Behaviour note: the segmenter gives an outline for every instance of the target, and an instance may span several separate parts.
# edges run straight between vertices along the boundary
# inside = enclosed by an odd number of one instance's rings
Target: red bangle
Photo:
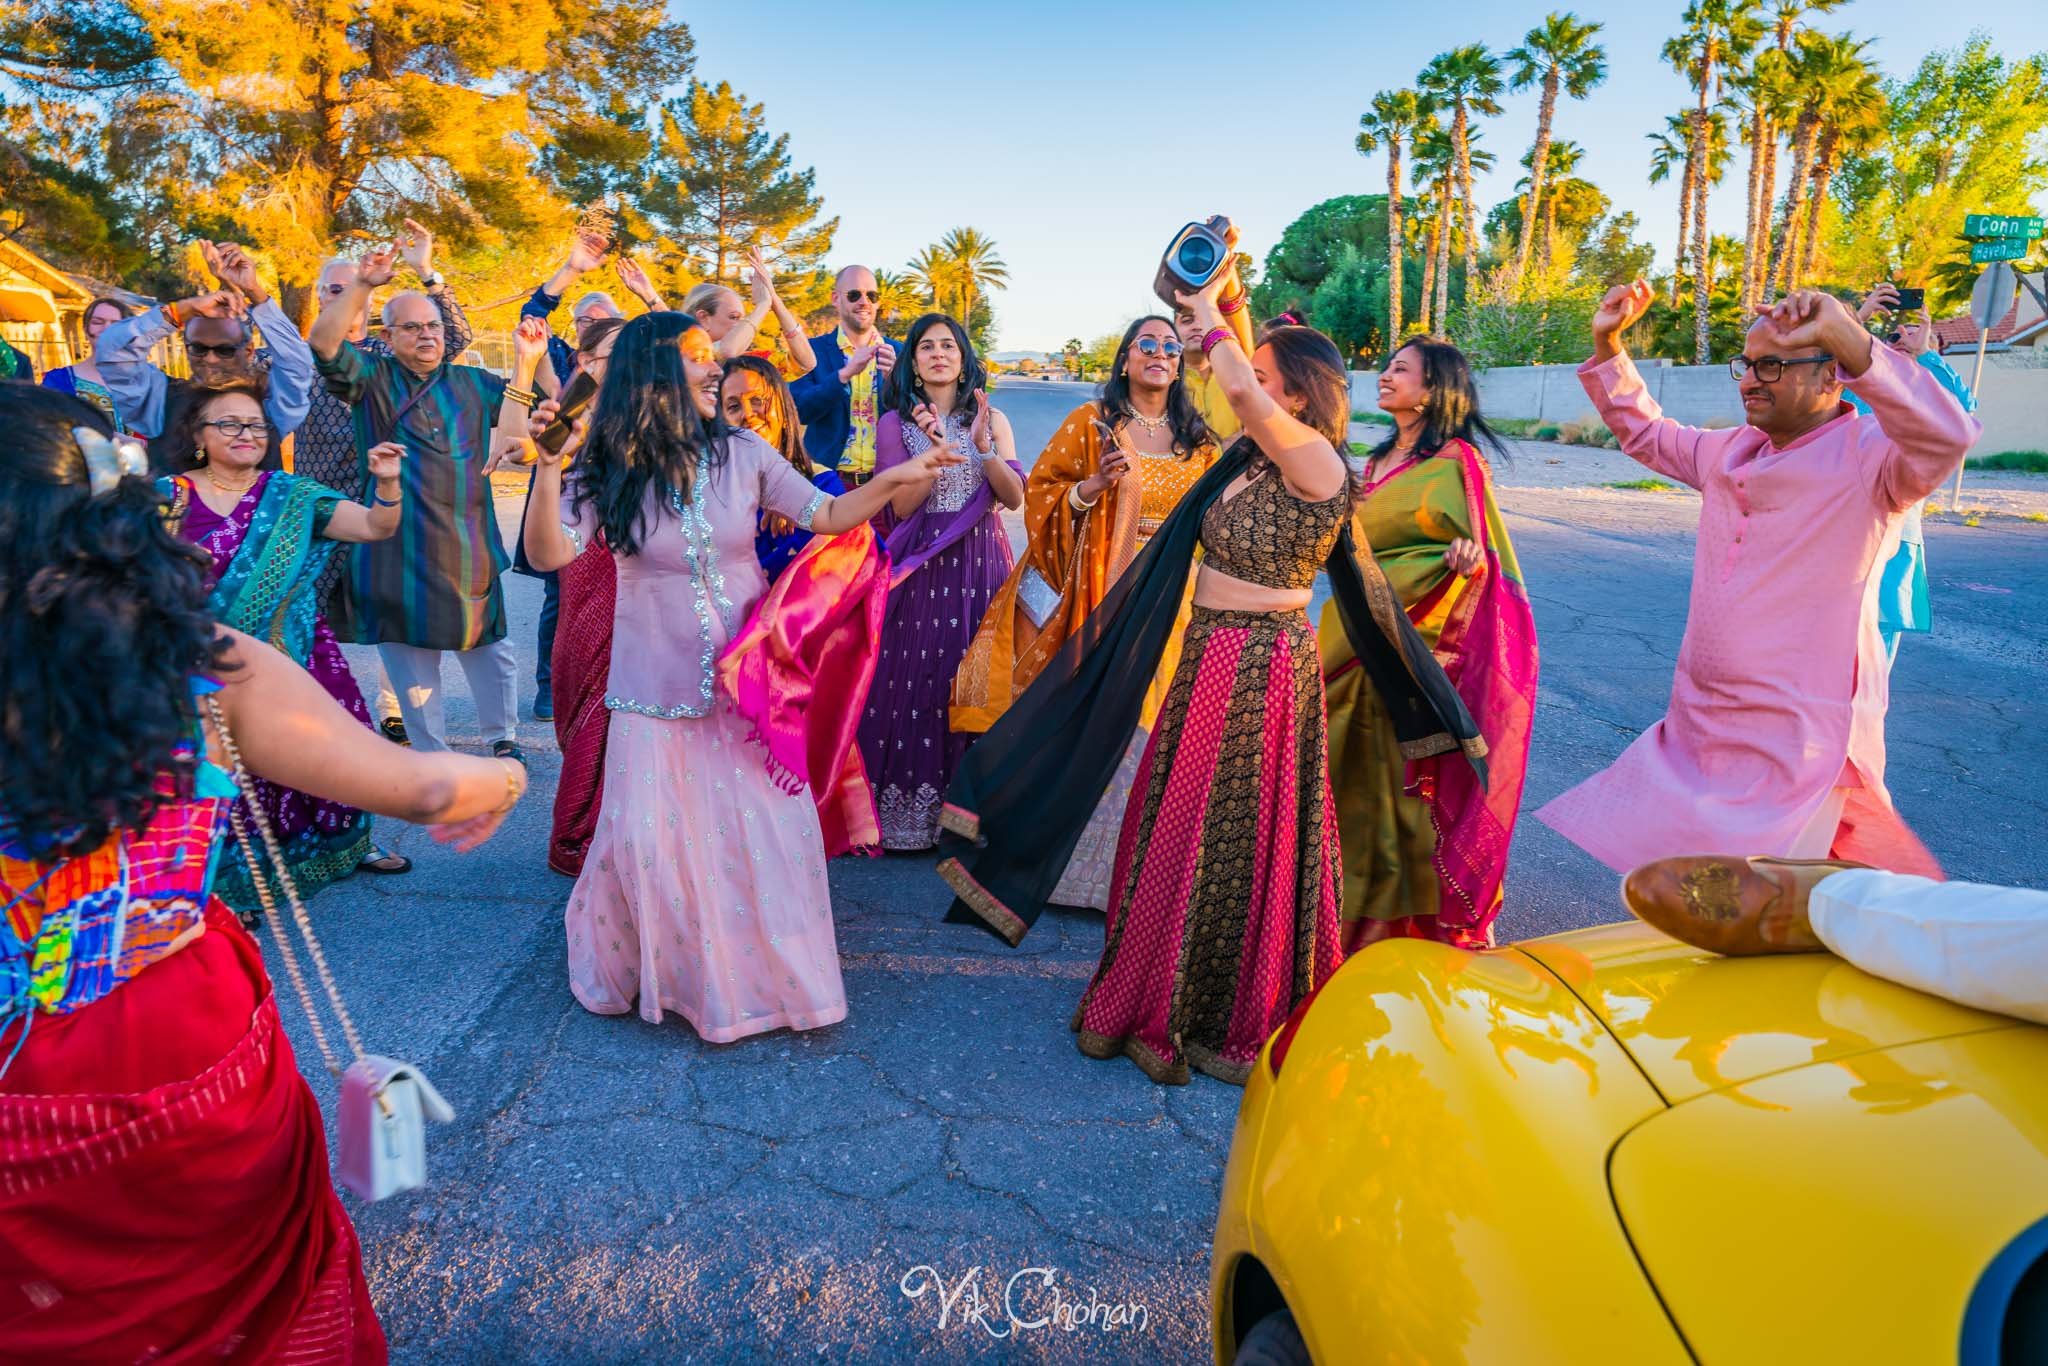
[[[1226,340],[1232,339],[1234,333],[1227,327],[1217,327],[1208,331],[1202,338],[1201,347],[1205,360],[1209,355],[1214,347]]]
[[[1248,291],[1240,290],[1238,294],[1228,299],[1219,300],[1219,312],[1225,315],[1231,315],[1241,310],[1245,305],[1248,299]]]
[[[176,302],[167,302],[162,306],[160,311],[173,330],[181,329],[183,321]]]

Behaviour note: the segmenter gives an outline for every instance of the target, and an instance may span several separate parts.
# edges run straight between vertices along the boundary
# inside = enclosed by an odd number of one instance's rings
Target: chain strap
[[[216,694],[209,693],[202,699],[231,764],[236,785],[244,800],[230,805],[230,823],[243,854],[269,928],[304,1009],[327,1069],[338,1079],[343,1072],[327,1036],[292,943],[284,931],[271,888],[249,836],[241,808],[246,804],[283,887],[293,915],[355,1060],[362,1061],[366,1052],[341,996],[266,813],[257,800],[255,787],[226,722]]]

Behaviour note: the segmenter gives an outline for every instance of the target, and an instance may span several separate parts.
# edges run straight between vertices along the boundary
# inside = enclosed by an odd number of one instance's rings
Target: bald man
[[[833,303],[839,326],[831,331],[809,339],[816,363],[813,369],[790,386],[804,428],[804,443],[812,461],[821,467],[836,469],[849,490],[865,482],[875,471],[875,427],[882,410],[882,392],[898,358],[899,344],[884,337],[878,327],[879,287],[875,274],[867,266],[847,266],[835,277]]]

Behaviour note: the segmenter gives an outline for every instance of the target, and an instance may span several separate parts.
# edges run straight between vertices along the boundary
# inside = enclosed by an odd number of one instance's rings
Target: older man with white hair
[[[433,300],[418,291],[400,291],[381,310],[386,354],[375,355],[347,338],[373,291],[392,280],[397,252],[389,248],[368,255],[341,293],[328,298],[308,338],[328,390],[351,406],[358,450],[394,440],[406,446],[399,528],[393,537],[354,557],[348,584],[354,639],[378,645],[415,748],[446,749],[441,680],[442,652],[455,651],[476,699],[483,735],[499,757],[524,758],[516,743],[516,656],[508,640],[500,575],[509,562],[497,528],[489,479],[492,428],[506,396],[506,383],[488,370],[448,362],[444,322]]]
[[[605,263],[606,245],[580,233],[572,235],[570,250],[561,267],[539,286],[520,311],[521,317],[532,316],[547,320],[582,276],[597,270]],[[571,304],[571,317],[580,343],[584,328],[597,319],[623,317],[622,310],[607,292],[590,290]],[[665,311],[667,306],[637,262],[622,252],[614,268],[622,283],[651,311]],[[550,365],[539,378],[565,383],[575,367],[575,348],[551,332],[549,343]],[[551,390],[555,385],[543,383],[543,390]]]

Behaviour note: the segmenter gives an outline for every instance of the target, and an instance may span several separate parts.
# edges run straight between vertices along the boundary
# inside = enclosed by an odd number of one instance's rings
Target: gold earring
[[[195,463],[199,465],[203,465],[207,463],[207,455],[203,447],[195,448]]]

